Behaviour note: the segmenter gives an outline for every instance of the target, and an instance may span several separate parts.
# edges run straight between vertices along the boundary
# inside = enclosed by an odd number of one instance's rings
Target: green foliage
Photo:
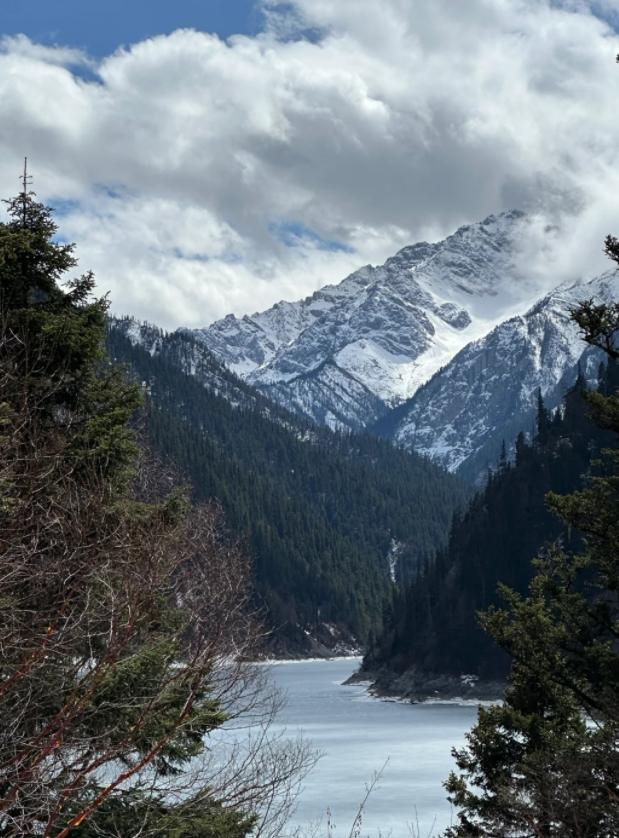
[[[469,836],[542,836],[546,838],[605,838],[619,833],[619,645],[619,403],[619,383],[616,311],[586,302],[573,314],[589,344],[605,349],[610,360],[601,390],[586,397],[598,425],[606,430],[608,441],[583,488],[568,495],[549,494],[549,506],[571,531],[579,531],[578,549],[571,551],[558,542],[546,550],[535,563],[536,573],[525,597],[503,586],[504,609],[491,609],[482,617],[483,626],[508,654],[512,665],[504,705],[480,711],[477,725],[469,734],[467,747],[454,753],[460,774],[452,774],[446,785],[453,803],[460,809],[458,824],[447,831],[449,838]]]
[[[145,828],[139,834],[242,838],[254,822],[243,813],[225,809],[200,786],[182,803],[132,786],[133,771],[149,764],[157,776],[178,774],[191,758],[205,751],[204,736],[227,718],[209,680],[215,653],[191,642],[190,595],[179,582],[184,559],[193,555],[186,544],[187,502],[178,492],[153,504],[135,496],[138,445],[128,422],[141,402],[140,390],[112,368],[104,349],[107,301],[92,299],[92,274],[61,284],[76,262],[72,245],[59,243],[50,210],[25,192],[8,203],[9,221],[0,225],[0,445],[3,451],[0,463],[0,605],[0,835],[132,835],[138,819]]]
[[[206,803],[202,800],[190,797],[172,810],[162,801],[156,806],[140,792],[132,792],[120,798],[115,798],[103,805],[99,810],[96,822],[88,821],[71,831],[73,838],[99,838],[103,835],[118,836],[133,835],[138,824],[144,834],[161,836],[167,838],[244,838],[251,830],[255,819],[226,808],[211,800]]]
[[[545,499],[549,491],[563,493],[579,487],[592,459],[609,440],[608,432],[593,426],[588,417],[588,399],[583,398],[584,382],[581,376],[566,396],[564,412],[551,417],[538,395],[538,434],[530,445],[522,433],[516,442],[515,462],[510,464],[504,456],[497,472],[490,474],[487,485],[473,500],[465,514],[454,519],[448,545],[396,600],[388,628],[369,651],[364,665],[372,671],[385,666],[398,673],[412,668],[424,673],[459,675],[468,672],[486,679],[503,678],[507,674],[508,658],[479,625],[476,613],[500,602],[497,584],[502,583],[521,593],[525,592],[533,574],[531,559],[547,541],[562,537],[566,545],[576,544],[578,535],[555,516]],[[601,389],[610,386],[614,372],[602,370]]]
[[[614,337],[619,329],[619,303],[601,304],[596,304],[594,300],[589,300],[584,302],[572,312],[572,316],[575,321],[588,336],[588,343],[601,349],[613,360],[619,359],[619,351],[616,347]],[[619,261],[619,241],[610,237],[607,240],[607,251],[609,255],[616,253],[616,260]]]
[[[5,202],[10,221],[0,226],[0,268],[2,279],[3,305],[7,311],[22,312],[41,303],[51,304],[55,303],[61,307],[84,301],[91,286],[86,286],[83,280],[75,283],[69,297],[58,287],[66,272],[77,265],[73,245],[56,243],[54,239],[58,229],[48,208],[34,200],[34,194],[25,192]]]
[[[103,340],[107,307],[106,299],[91,299],[95,280],[90,272],[61,286],[65,273],[77,265],[73,245],[55,242],[56,227],[49,209],[35,201],[33,194],[22,194],[8,203],[9,223],[0,224],[0,286],[4,333],[13,335],[10,348],[12,369],[21,386],[12,391],[19,404],[25,399],[37,404],[37,422],[46,433],[63,435],[71,444],[65,456],[73,458],[78,468],[93,471],[113,485],[125,486],[137,451],[132,432],[126,423],[139,402],[139,392],[135,386],[126,384],[105,361]],[[71,436],[64,432],[71,421]]]
[[[275,640],[289,644],[306,641],[298,626],[311,629],[323,621],[337,624],[363,641],[380,626],[384,604],[392,595],[388,556],[393,541],[399,545],[398,566],[399,582],[405,582],[445,539],[452,513],[464,500],[467,490],[456,480],[421,458],[394,449],[389,443],[368,436],[340,435],[306,424],[270,403],[211,361],[210,375],[215,372],[238,391],[232,401],[204,387],[196,378],[183,372],[195,347],[189,335],[156,337],[165,349],[153,353],[129,340],[121,324],[111,325],[108,337],[109,352],[117,361],[126,363],[147,391],[145,429],[157,452],[173,462],[191,482],[196,499],[215,497],[221,502],[232,530],[243,537],[253,558],[257,591],[269,610],[269,623],[277,629]]]

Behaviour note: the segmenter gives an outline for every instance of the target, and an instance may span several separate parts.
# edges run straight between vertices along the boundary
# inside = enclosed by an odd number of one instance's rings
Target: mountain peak
[[[479,338],[517,307],[526,308],[523,280],[516,265],[517,237],[526,217],[520,210],[509,210],[461,227],[443,241],[432,243],[422,241],[403,248],[379,266],[363,266],[338,284],[326,286],[300,302],[280,302],[267,311],[238,319],[231,315],[195,333],[222,362],[278,402],[313,419],[336,427],[359,429],[412,396],[418,388],[470,341]]]
[[[483,476],[497,461],[503,439],[510,445],[519,431],[532,427],[536,395],[539,389],[550,408],[558,405],[566,391],[576,379],[579,363],[588,378],[596,379],[599,356],[582,342],[577,325],[570,319],[570,310],[584,299],[612,302],[619,300],[619,271],[611,270],[591,280],[563,284],[547,294],[525,312],[501,322],[486,335],[468,344],[414,396],[379,423],[376,430],[402,447],[422,453],[473,481]]]

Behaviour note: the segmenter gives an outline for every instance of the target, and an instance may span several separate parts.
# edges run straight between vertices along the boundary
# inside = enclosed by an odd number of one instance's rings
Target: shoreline
[[[414,704],[418,703],[433,704],[442,704],[451,703],[463,705],[492,705],[502,700],[505,692],[506,682],[499,680],[483,680],[478,677],[464,674],[459,676],[408,671],[398,675],[384,670],[378,672],[356,671],[343,684],[364,686],[369,694],[380,700]]]
[[[319,662],[353,660],[362,661],[363,656],[360,652],[354,654],[326,656],[320,656],[288,658],[266,658],[255,661],[255,663],[263,665],[294,664],[298,663]]]
[[[342,682],[341,686],[361,686],[372,699],[389,703],[467,706],[490,706],[502,701],[506,685],[505,681],[495,680],[483,680],[473,675],[461,674],[460,676],[407,671],[398,675],[387,670],[369,672],[358,669]],[[252,663],[261,666],[272,666],[311,663],[347,661],[361,663],[363,656],[360,651],[356,653],[301,657],[269,657],[256,660]]]

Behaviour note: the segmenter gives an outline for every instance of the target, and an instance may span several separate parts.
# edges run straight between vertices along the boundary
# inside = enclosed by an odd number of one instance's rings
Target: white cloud
[[[238,36],[226,42],[206,33],[184,30],[142,42],[106,58],[89,81],[74,70],[80,56],[17,39],[4,39],[0,56],[0,189],[13,193],[21,157],[30,155],[38,191],[44,198],[75,202],[63,207],[62,232],[78,241],[83,266],[95,268],[101,290],[110,289],[115,309],[168,325],[203,324],[230,311],[243,313],[262,308],[281,298],[297,298],[367,262],[382,260],[405,243],[446,234],[457,225],[512,206],[526,207],[561,225],[565,232],[531,269],[554,281],[604,267],[600,242],[604,234],[616,228],[616,196],[619,192],[619,123],[616,118],[619,69],[613,63],[619,37],[583,3],[553,3],[536,0],[297,0],[284,6],[265,2],[270,13],[265,31],[255,38]],[[300,235],[280,236],[276,231],[291,228]],[[348,249],[329,249],[327,242],[339,242]]]
[[[50,64],[68,67],[93,67],[94,63],[83,50],[58,46],[52,47],[34,43],[24,34],[13,36],[0,36],[0,51]]]

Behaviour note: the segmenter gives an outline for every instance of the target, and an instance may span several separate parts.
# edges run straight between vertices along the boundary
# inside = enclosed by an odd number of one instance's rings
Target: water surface
[[[277,719],[292,735],[300,731],[324,754],[305,782],[294,819],[294,823],[305,824],[323,819],[319,837],[326,836],[325,813],[329,807],[336,826],[332,838],[347,838],[359,804],[373,775],[389,760],[364,812],[362,836],[402,838],[417,836],[417,821],[420,836],[436,835],[451,822],[452,813],[442,785],[453,765],[450,748],[463,743],[465,733],[476,720],[476,707],[453,704],[408,704],[373,699],[362,685],[343,686],[342,682],[358,667],[358,660],[286,662],[272,665],[272,674],[276,683],[287,692],[288,702]]]

